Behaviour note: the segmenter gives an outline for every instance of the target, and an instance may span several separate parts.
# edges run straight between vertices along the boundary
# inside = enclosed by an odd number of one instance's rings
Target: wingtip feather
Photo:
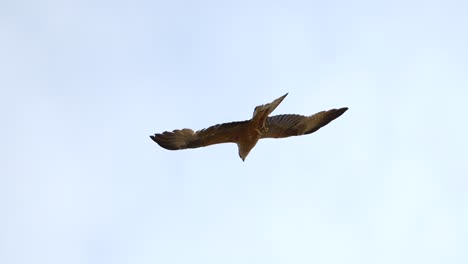
[[[339,116],[341,115],[349,109],[348,107],[345,107],[337,109],[337,112],[339,113],[338,117]]]
[[[170,150],[176,150],[179,149],[175,147],[171,140],[168,136],[168,133],[172,133],[170,132],[163,132],[163,134],[155,134],[149,137],[153,140],[153,141],[163,148]]]

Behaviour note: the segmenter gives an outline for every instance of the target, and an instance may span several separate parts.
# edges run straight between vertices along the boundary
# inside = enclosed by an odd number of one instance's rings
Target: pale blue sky
[[[468,263],[468,131],[466,106],[468,97],[468,1],[53,1],[0,1],[0,119],[2,123],[0,161],[0,263],[70,263],[154,263],[169,264],[204,263],[326,263]],[[236,145],[224,144],[201,149],[171,152],[161,148],[148,139],[150,134],[184,127],[199,129],[218,123],[251,118],[254,106],[269,102],[289,91],[289,95],[273,113],[311,114],[326,109],[346,106],[351,109],[331,124],[312,135],[281,140],[262,140],[243,163],[238,157]]]

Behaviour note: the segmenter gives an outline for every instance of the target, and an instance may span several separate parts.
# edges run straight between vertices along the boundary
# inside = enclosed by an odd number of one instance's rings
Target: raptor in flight
[[[312,133],[334,120],[344,113],[348,108],[346,107],[319,112],[310,116],[306,116],[291,114],[278,115],[269,117],[269,115],[283,100],[288,95],[286,94],[270,103],[255,107],[253,117],[249,120],[218,124],[195,132],[191,129],[186,129],[175,130],[171,132],[167,131],[160,134],[151,135],[150,138],[162,147],[169,150],[174,150],[203,147],[215,144],[226,143],[237,143],[240,158],[244,161],[248,154],[260,139],[267,138],[283,138],[293,136],[304,135]]]

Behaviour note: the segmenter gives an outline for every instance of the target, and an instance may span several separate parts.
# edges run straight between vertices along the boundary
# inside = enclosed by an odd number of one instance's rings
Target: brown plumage
[[[316,131],[341,115],[348,109],[347,107],[319,112],[310,116],[305,116],[293,114],[280,115],[269,117],[268,116],[282,101],[288,95],[286,94],[281,97],[268,104],[260,105],[255,108],[253,116],[250,120],[219,124],[195,132],[190,129],[175,130],[171,132],[168,131],[150,136],[160,146],[169,150],[174,150],[203,147],[215,144],[226,143],[237,143],[241,159],[245,160],[251,149],[255,146],[259,139],[266,138],[282,138],[286,137],[310,134]]]

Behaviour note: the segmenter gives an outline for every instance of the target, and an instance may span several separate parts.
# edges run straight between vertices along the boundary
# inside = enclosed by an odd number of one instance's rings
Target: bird
[[[288,94],[287,93],[269,103],[255,107],[252,118],[249,120],[217,124],[201,130],[195,131],[187,128],[159,133],[150,136],[151,139],[163,148],[170,150],[177,150],[204,147],[216,144],[227,143],[237,143],[239,156],[244,161],[250,152],[255,146],[260,139],[269,138],[283,138],[310,134],[318,130],[340,116],[349,109],[345,107],[318,112],[309,116],[294,114],[286,114],[269,116],[278,106]]]

